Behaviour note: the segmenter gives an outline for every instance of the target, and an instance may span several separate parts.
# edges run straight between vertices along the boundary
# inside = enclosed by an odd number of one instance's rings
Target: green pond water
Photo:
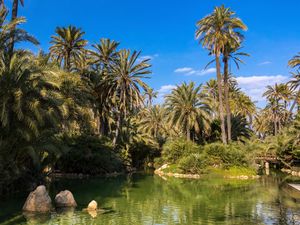
[[[57,225],[78,224],[133,225],[144,224],[148,225],[159,224],[241,224],[245,225],[258,224],[300,224],[300,196],[298,192],[288,187],[286,178],[274,175],[263,177],[257,180],[232,180],[209,178],[205,178],[198,180],[185,180],[172,178],[164,179],[158,176],[150,174],[136,174],[129,176],[122,176],[114,178],[101,178],[52,181],[49,188],[52,199],[55,193],[67,189],[72,191],[79,206],[73,211],[54,211],[45,215],[36,215],[22,214],[21,209],[27,194],[0,201],[0,224],[53,224]],[[92,214],[82,210],[94,198],[104,211]]]

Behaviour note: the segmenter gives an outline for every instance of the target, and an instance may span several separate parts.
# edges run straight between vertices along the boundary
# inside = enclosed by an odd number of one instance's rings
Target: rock
[[[25,205],[24,203],[23,209],[24,211],[33,212],[48,212],[50,211],[52,207],[51,203],[51,199],[49,196],[45,186],[43,185],[39,186],[34,190],[34,191],[30,193],[26,200]]]
[[[97,206],[98,208],[97,203],[95,200],[92,200],[88,205],[87,210],[93,210],[91,211],[96,210],[97,210]]]
[[[98,210],[88,210],[88,214],[93,218],[96,218],[98,214],[97,211]]]
[[[77,204],[74,198],[72,193],[68,190],[66,190],[58,193],[55,198],[55,206],[59,208],[64,207],[76,207],[77,205]]]

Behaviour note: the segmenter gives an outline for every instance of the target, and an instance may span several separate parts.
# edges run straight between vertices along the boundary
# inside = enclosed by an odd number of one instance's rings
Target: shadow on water
[[[286,183],[287,179],[275,174],[256,180],[231,180],[208,178],[197,180],[186,180],[169,178],[165,180],[157,176],[141,174],[135,174],[131,176],[122,176],[114,178],[101,178],[68,180],[64,179],[51,181],[50,194],[53,198],[56,193],[62,190],[68,189],[72,191],[77,202],[78,206],[76,210],[56,212],[46,215],[22,215],[20,211],[23,202],[12,200],[9,204],[11,208],[2,213],[5,203],[0,203],[0,217],[4,224],[118,224],[212,224],[274,224],[278,225],[295,224],[300,220],[300,194],[296,191],[287,187]],[[83,210],[93,198],[99,203],[101,210],[97,212],[88,212]]]

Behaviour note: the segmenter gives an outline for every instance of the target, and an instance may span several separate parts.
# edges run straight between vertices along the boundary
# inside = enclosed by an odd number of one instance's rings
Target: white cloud
[[[160,56],[157,54],[153,54],[155,55],[150,55],[140,56],[138,59],[139,63],[140,62],[144,60],[154,60],[152,59],[156,58]]]
[[[197,70],[190,67],[181,67],[183,68],[178,68],[175,70],[173,71],[176,73],[181,73],[187,76],[193,75],[200,76],[206,75],[209,74],[214,73],[216,72],[216,68],[210,68],[201,70]]]
[[[184,67],[182,68],[178,68],[173,72],[178,73],[185,73],[193,71],[193,68],[188,67]]]
[[[270,61],[265,61],[258,64],[260,66],[267,65],[273,63]]]
[[[155,104],[159,104],[163,103],[165,95],[169,94],[175,87],[176,89],[176,86],[175,85],[167,84],[169,85],[164,85],[160,87],[161,88],[157,90],[158,93],[157,97],[154,102]]]
[[[248,95],[250,96],[253,101],[257,101],[261,103],[261,102],[265,101],[265,98],[263,97],[262,96],[266,89],[267,84],[268,85],[273,85],[276,83],[281,83],[286,82],[289,78],[288,76],[278,75],[265,75],[261,76],[248,76],[250,77],[242,76],[236,78],[236,79],[240,88]]]
[[[177,87],[174,85],[164,85],[162,86],[161,86],[159,90],[158,89],[159,94],[163,94],[170,93],[171,90]]]

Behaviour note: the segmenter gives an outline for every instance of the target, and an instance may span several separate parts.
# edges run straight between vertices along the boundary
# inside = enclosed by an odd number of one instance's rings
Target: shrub
[[[174,140],[169,140],[163,145],[162,150],[162,157],[165,162],[170,163],[175,163],[180,159],[185,156],[187,156],[194,153],[200,153],[201,151],[201,147],[193,142],[191,141],[189,141],[183,138],[179,138]]]
[[[62,156],[56,164],[55,168],[62,172],[69,173],[79,173],[95,175],[98,174],[103,174],[115,172],[119,172],[123,170],[123,165],[121,159],[114,153],[110,139],[100,138],[92,136],[84,136],[86,135],[72,138],[67,140],[70,149],[67,153]]]
[[[233,166],[243,166],[247,165],[246,154],[244,150],[243,152],[242,147],[241,147],[237,145],[226,145],[219,143],[214,143],[204,146],[204,151],[210,159],[210,163],[213,165],[217,165],[226,167]]]
[[[199,174],[205,172],[205,168],[207,167],[209,159],[208,158],[206,155],[207,154],[200,154],[194,153],[192,154],[187,156],[180,159],[178,163],[178,167],[185,173]]]

